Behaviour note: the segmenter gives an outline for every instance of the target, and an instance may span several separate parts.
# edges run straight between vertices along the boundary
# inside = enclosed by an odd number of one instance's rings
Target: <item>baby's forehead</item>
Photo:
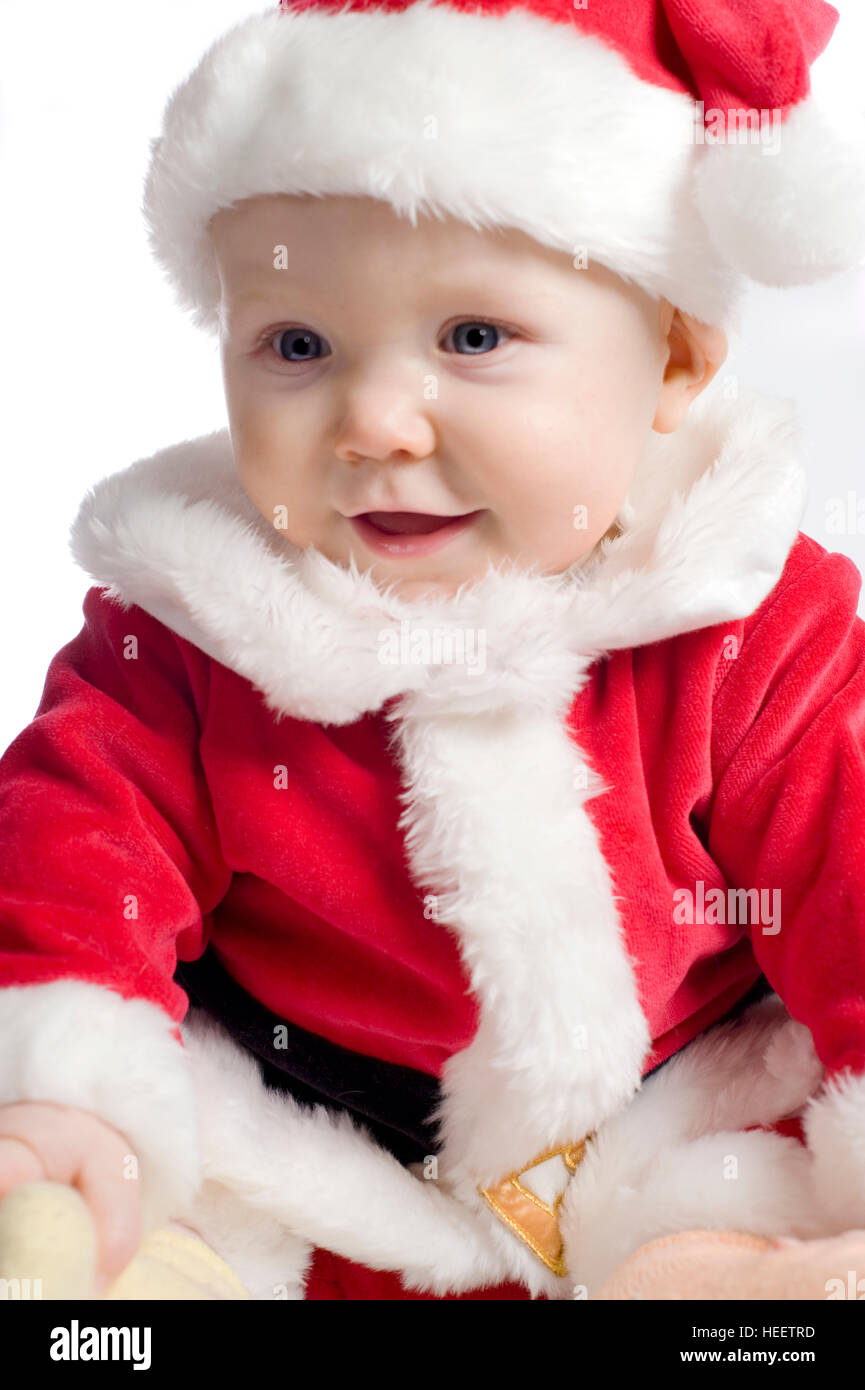
[[[512,286],[535,292],[561,292],[576,275],[619,278],[604,266],[585,256],[547,246],[517,227],[478,224],[430,209],[411,215],[383,201],[367,197],[268,194],[240,201],[217,213],[210,224],[211,238],[223,271],[235,280],[265,273],[281,256],[281,267],[303,281],[325,278],[350,284],[376,278],[389,281],[398,273],[418,277],[428,291]]]

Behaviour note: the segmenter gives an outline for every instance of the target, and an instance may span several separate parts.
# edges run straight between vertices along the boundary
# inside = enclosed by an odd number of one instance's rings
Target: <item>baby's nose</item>
[[[357,463],[369,460],[380,462],[408,462],[425,458],[435,451],[436,435],[430,410],[430,402],[424,399],[422,384],[414,391],[410,383],[390,388],[383,382],[360,385],[348,393],[334,438],[334,451],[337,457],[349,463]]]
[[[426,457],[436,448],[435,412],[437,408],[437,383],[429,373],[429,363],[400,337],[383,335],[349,358],[329,380],[336,423],[333,444],[335,454],[346,462],[379,461],[409,461]]]

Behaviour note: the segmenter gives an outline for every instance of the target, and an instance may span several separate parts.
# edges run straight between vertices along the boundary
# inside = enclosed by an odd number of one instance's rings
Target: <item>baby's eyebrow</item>
[[[230,290],[228,296],[232,304],[239,306],[260,306],[264,307],[278,305],[281,297],[278,292],[254,291],[236,291]]]

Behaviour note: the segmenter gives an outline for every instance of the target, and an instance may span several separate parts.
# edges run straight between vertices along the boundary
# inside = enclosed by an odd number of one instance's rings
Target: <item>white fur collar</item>
[[[792,410],[788,403],[755,395],[730,403],[710,387],[692,406],[685,424],[673,436],[651,433],[637,477],[619,516],[625,532],[606,544],[588,571],[573,570],[558,578],[495,570],[451,600],[406,603],[375,585],[368,575],[334,565],[316,550],[298,551],[258,514],[238,484],[227,429],[168,448],[101,481],[86,495],[72,529],[71,550],[81,568],[125,603],[135,603],[259,688],[274,711],[324,723],[349,723],[403,691],[416,690],[463,708],[500,708],[523,702],[535,708],[543,687],[560,702],[569,695],[574,661],[749,615],[775,585],[795,537],[804,507],[804,477],[798,459]],[[392,665],[381,659],[384,630],[397,634],[404,620],[415,628],[483,629],[486,637],[486,676],[451,663]]]
[[[93,579],[125,603],[135,603],[260,688],[272,710],[325,724],[351,722],[400,694],[387,716],[395,725],[403,773],[407,856],[417,889],[434,902],[434,918],[454,932],[480,1005],[480,1025],[471,1045],[448,1060],[442,1079],[440,1178],[465,1202],[480,1202],[476,1189],[522,1166],[543,1149],[580,1138],[622,1107],[637,1088],[652,1039],[639,1002],[608,871],[586,804],[603,789],[562,718],[599,655],[752,614],[777,582],[801,522],[806,488],[789,404],[753,395],[729,403],[712,387],[693,404],[686,423],[674,436],[651,435],[639,473],[620,516],[624,533],[604,546],[592,566],[557,578],[493,571],[452,600],[406,604],[314,551],[294,552],[250,504],[235,479],[229,436],[224,431],[170,448],[99,483],[86,498],[73,528],[72,553]],[[446,661],[382,661],[382,637],[402,624],[482,630],[487,638],[484,670]]]

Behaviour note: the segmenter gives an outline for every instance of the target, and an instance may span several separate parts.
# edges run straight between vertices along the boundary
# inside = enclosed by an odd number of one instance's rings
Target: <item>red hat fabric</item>
[[[216,41],[167,104],[161,136],[154,141],[143,206],[154,252],[198,325],[216,330],[219,286],[206,226],[218,209],[262,193],[365,195],[388,200],[401,215],[450,214],[475,227],[517,227],[547,246],[595,260],[704,321],[731,324],[747,277],[778,285],[810,282],[865,261],[865,120],[833,121],[811,94],[810,69],[840,21],[836,8],[819,0],[531,0],[283,0],[241,22]]]
[[[692,0],[618,0],[614,3],[575,4],[573,0],[438,0],[454,10],[493,17],[518,8],[553,23],[561,23],[598,37],[621,53],[643,80],[685,92],[713,107],[788,107],[809,95],[809,67],[826,46],[839,19],[838,11],[823,0],[728,0],[724,3],[696,3]],[[415,0],[280,0],[280,9],[297,13],[307,10],[404,12]]]

